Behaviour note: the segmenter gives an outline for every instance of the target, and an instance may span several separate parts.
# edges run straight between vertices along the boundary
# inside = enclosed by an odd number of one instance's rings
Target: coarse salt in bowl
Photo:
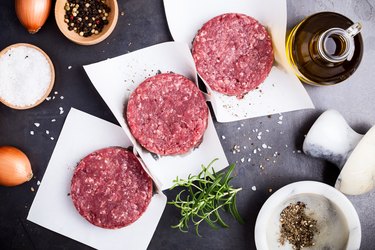
[[[0,52],[0,101],[6,105],[14,109],[28,109],[36,106],[45,100],[53,88],[55,76],[53,64],[47,54],[39,48],[33,45],[24,43],[19,43],[7,47]]]

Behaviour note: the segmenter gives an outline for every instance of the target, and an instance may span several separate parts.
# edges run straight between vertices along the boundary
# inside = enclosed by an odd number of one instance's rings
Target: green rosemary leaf
[[[222,218],[219,211],[229,211],[231,214],[238,222],[243,223],[242,219],[238,212],[236,205],[236,195],[242,188],[235,189],[228,184],[232,179],[231,175],[235,167],[235,164],[230,165],[226,172],[216,173],[212,167],[212,164],[219,159],[215,159],[206,167],[201,165],[202,171],[196,176],[189,175],[187,180],[181,179],[177,177],[174,181],[175,183],[171,189],[178,187],[185,188],[177,194],[174,201],[168,202],[168,204],[173,205],[180,210],[181,218],[177,225],[171,227],[176,228],[185,233],[188,229],[188,225],[190,221],[194,224],[196,233],[199,237],[199,225],[204,221],[211,227],[216,229],[220,226],[225,228],[229,226]]]
[[[229,206],[231,213],[236,220],[241,224],[244,224],[245,223],[241,216],[240,215],[237,208],[236,202],[234,202]],[[236,199],[236,193],[233,198],[235,201]]]

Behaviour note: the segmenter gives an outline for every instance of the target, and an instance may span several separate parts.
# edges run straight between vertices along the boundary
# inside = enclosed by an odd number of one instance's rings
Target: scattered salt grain
[[[258,140],[261,140],[261,136],[259,134],[257,137]]]
[[[73,67],[69,65],[68,68],[69,69],[71,69]]]
[[[64,99],[64,96],[60,96],[60,99]]]
[[[39,51],[37,49],[26,46],[19,46],[11,48],[0,57],[0,96],[9,103],[20,107],[29,106],[35,104],[47,92],[52,76],[51,68],[45,56]]]
[[[53,101],[55,98],[55,96],[52,96]]]
[[[57,119],[52,119],[51,122],[55,122],[56,120]]]
[[[34,192],[36,190],[32,187],[31,186],[31,191]]]
[[[241,159],[242,164],[245,160],[245,158],[241,158]]]
[[[58,93],[58,91],[55,91],[54,94],[57,95]]]
[[[59,107],[60,113],[60,115],[64,113],[64,111],[62,107]]]
[[[40,126],[40,123],[34,123],[35,126],[38,127]]]
[[[277,123],[281,125],[282,123],[282,121],[278,121]]]
[[[50,137],[51,140],[54,140],[54,137]]]
[[[247,158],[249,159],[246,161],[251,162],[251,158]]]
[[[222,139],[225,139],[226,138],[223,134],[222,137]]]
[[[297,150],[297,153],[300,154],[303,152],[301,150]]]
[[[256,186],[252,186],[251,190],[252,189],[254,191],[256,191]]]
[[[46,101],[50,101],[51,99],[52,98],[48,96],[47,98],[46,96]]]
[[[30,131],[30,135],[34,135],[34,131]]]
[[[46,130],[46,134],[48,135],[50,133],[49,130]]]
[[[38,186],[42,183],[38,180],[37,183]]]
[[[279,116],[279,120],[283,120],[283,116],[281,116],[283,115]]]
[[[257,153],[257,149],[254,149],[253,152],[255,155]]]
[[[266,144],[262,144],[262,148],[265,148],[263,149],[267,148],[267,145]]]

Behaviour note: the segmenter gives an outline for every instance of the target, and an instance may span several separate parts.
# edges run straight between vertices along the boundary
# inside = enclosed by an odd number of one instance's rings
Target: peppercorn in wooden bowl
[[[106,39],[112,32],[117,24],[118,16],[118,5],[116,0],[57,0],[55,6],[55,16],[56,22],[60,30],[67,38],[76,43],[82,45],[94,45]]]

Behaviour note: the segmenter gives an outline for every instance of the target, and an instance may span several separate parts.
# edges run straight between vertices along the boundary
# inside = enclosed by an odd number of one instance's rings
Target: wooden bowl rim
[[[64,21],[64,15],[65,11],[64,6],[67,0],[57,0],[55,4],[55,11],[54,9],[56,23],[59,29],[65,37],[74,42],[80,45],[93,45],[101,42],[107,38],[113,31],[117,23],[118,19],[118,15],[119,13],[117,0],[106,0],[106,4],[110,6],[111,8],[109,23],[108,25],[104,26],[103,30],[98,35],[94,35],[89,37],[82,37],[73,31],[69,31],[67,28],[67,24]]]
[[[47,89],[44,95],[37,101],[34,104],[25,106],[18,106],[8,102],[5,100],[0,96],[0,102],[9,107],[13,109],[22,110],[29,109],[37,106],[43,102],[48,96],[52,90],[54,85],[55,79],[55,73],[54,66],[49,56],[40,48],[34,45],[27,43],[17,43],[8,46],[2,50],[0,52],[0,57],[1,57],[8,51],[13,48],[18,48],[16,47],[24,46],[35,49],[41,53],[46,59],[50,66],[51,74],[51,80]]]

